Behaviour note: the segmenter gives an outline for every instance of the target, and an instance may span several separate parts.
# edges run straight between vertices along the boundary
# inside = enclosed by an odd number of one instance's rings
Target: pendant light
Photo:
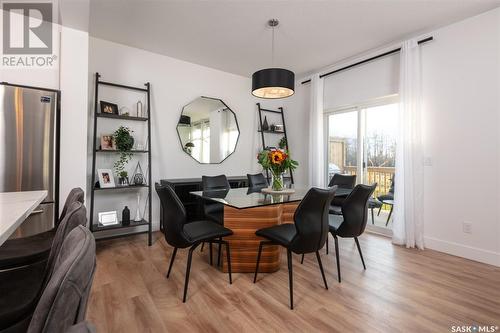
[[[286,98],[294,94],[295,74],[289,70],[281,68],[267,68],[255,72],[252,77],[252,94],[257,97],[261,98],[272,99]],[[280,22],[276,19],[272,19],[268,21],[268,25],[272,28],[272,66],[274,66],[274,29]]]

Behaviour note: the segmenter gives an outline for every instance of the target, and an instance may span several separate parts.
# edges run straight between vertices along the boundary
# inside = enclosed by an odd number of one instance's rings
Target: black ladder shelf
[[[287,132],[285,123],[284,112],[283,107],[279,107],[278,110],[274,110],[262,108],[260,103],[256,103],[258,108],[259,118],[259,122],[260,126],[258,130],[261,134],[262,148],[264,149],[268,148],[265,141],[265,133],[276,134],[284,136],[286,143],[286,149],[289,150],[288,143]],[[282,120],[283,130],[281,131],[263,130],[262,128],[263,122],[263,118],[262,113],[265,112],[279,114]],[[291,168],[289,171],[291,184],[294,184],[293,174]],[[266,169],[266,176],[269,181],[269,173]]]
[[[90,218],[89,228],[94,233],[98,233],[104,231],[121,229],[125,231],[115,235],[105,236],[100,239],[120,237],[142,233],[147,231],[136,230],[135,227],[148,225],[148,245],[152,246],[152,208],[151,204],[152,192],[151,157],[151,122],[150,91],[151,87],[149,82],[145,83],[143,88],[102,81],[99,73],[96,73],[94,104],[94,114],[92,170],[91,187]],[[95,186],[96,178],[96,157],[97,153],[119,153],[119,151],[111,151],[101,150],[97,148],[97,126],[98,120],[103,118],[126,121],[137,121],[147,123],[147,150],[132,150],[131,153],[138,153],[147,154],[148,162],[147,170],[148,174],[147,184],[141,185],[118,186],[110,188],[98,188]],[[108,226],[100,226],[98,223],[94,223],[94,204],[96,191],[105,193],[109,195],[113,193],[121,193],[122,191],[139,190],[147,187],[148,195],[146,203],[148,207],[148,219],[137,222],[131,220],[129,225],[125,226],[120,223]],[[122,89],[126,89],[146,93],[146,107],[147,117],[136,117],[129,115],[103,114],[98,111],[99,86],[109,86]]]

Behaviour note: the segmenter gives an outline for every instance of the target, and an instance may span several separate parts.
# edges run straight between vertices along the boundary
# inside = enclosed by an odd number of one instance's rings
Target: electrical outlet
[[[464,233],[471,234],[472,232],[472,223],[470,222],[463,222],[463,231]]]

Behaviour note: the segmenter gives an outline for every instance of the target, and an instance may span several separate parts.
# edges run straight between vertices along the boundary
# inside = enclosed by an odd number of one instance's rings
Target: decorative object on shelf
[[[272,28],[272,38],[271,61],[271,68],[262,69],[254,73],[252,77],[252,94],[255,96],[260,98],[275,99],[288,97],[294,94],[295,74],[289,70],[281,68],[276,68],[274,64],[274,43],[275,27],[277,27],[280,22],[276,19],[272,19],[268,21],[268,26]]]
[[[137,222],[143,221],[142,220],[140,212],[140,194],[138,191],[137,196],[137,204],[136,213],[134,221]]]
[[[272,176],[271,187],[273,190],[278,191],[285,189],[285,186],[283,178],[283,174],[287,169],[292,170],[296,169],[298,165],[297,161],[291,159],[288,151],[283,149],[272,149],[268,150],[263,150],[257,155],[258,162],[265,170],[270,172]]]
[[[143,105],[141,101],[138,101],[136,105],[136,113],[137,117],[143,117]]]
[[[126,106],[124,106],[119,109],[119,115],[124,116],[129,116],[131,115],[130,113],[130,109]]]
[[[270,130],[273,132],[277,131],[276,130],[276,125],[275,124],[271,124],[270,126]]]
[[[98,215],[98,219],[99,223],[103,226],[115,225],[119,223],[118,220],[116,211],[110,211],[106,212],[99,212]]]
[[[201,164],[212,164],[221,163],[233,153],[236,149],[240,134],[239,127],[236,115],[221,99],[202,96],[197,98],[182,108],[181,115],[176,129],[178,134],[181,148],[186,154]]]
[[[119,113],[117,104],[112,103],[103,101],[100,101],[100,105],[101,113],[111,114],[115,114],[118,115]]]
[[[284,130],[284,129],[283,125],[278,124],[274,125],[275,127],[275,131],[279,132],[283,132]]]
[[[116,150],[115,141],[113,135],[109,134],[105,134],[107,135],[101,135],[100,142],[100,149],[103,150]]]
[[[109,169],[99,169],[97,170],[98,174],[100,188],[111,188],[115,187],[115,184],[113,174],[111,170]]]
[[[269,130],[269,125],[267,121],[267,115],[264,119],[264,121],[262,125],[262,130],[265,131]]]
[[[128,207],[126,205],[122,212],[122,224],[123,226],[127,226],[130,225],[130,211]]]
[[[287,139],[285,136],[281,138],[278,145],[280,149],[286,149],[287,145]]]
[[[119,185],[122,186],[129,186],[128,172],[123,170],[124,171],[119,172]]]
[[[138,162],[134,171],[133,176],[133,184],[136,185],[142,185],[146,182],[145,181],[144,175],[140,162]]]
[[[134,139],[131,135],[132,129],[131,131],[128,127],[120,126],[113,134],[114,139],[117,150],[120,151],[120,155],[119,159],[115,162],[113,167],[115,171],[121,178],[120,185],[129,185],[128,174],[125,170],[125,165],[129,162],[133,155],[130,151],[132,148],[134,143]]]

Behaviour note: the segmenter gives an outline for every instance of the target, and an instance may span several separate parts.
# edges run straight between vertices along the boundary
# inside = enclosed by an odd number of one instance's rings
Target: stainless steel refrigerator
[[[9,84],[1,82],[0,87],[0,138],[2,142],[0,146],[0,192],[8,192],[42,190],[47,190],[48,194],[46,198],[33,212],[16,232],[13,237],[26,236],[45,231],[53,227],[58,214],[59,160],[59,125],[60,91]]]

